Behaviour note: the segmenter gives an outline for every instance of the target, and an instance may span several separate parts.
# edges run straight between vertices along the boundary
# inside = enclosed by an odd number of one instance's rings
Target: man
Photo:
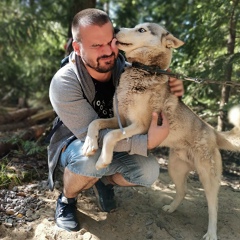
[[[96,170],[95,164],[100,154],[99,149],[94,156],[88,157],[83,156],[81,151],[89,123],[98,117],[105,118],[113,116],[113,95],[119,79],[125,65],[125,61],[122,55],[118,53],[113,27],[111,21],[106,13],[97,9],[86,9],[75,15],[72,25],[73,47],[74,51],[69,55],[69,62],[56,73],[52,80],[50,87],[50,100],[55,111],[63,123],[52,136],[48,150],[49,158],[49,183],[52,190],[53,186],[53,174],[57,165],[63,170],[63,193],[58,197],[55,217],[57,226],[70,231],[78,231],[80,227],[76,214],[76,204],[78,192],[93,187],[101,211],[109,212],[116,208],[114,197],[113,185],[126,186],[144,186],[149,187],[159,176],[159,166],[155,158],[148,154],[149,150],[159,145],[167,136],[169,132],[168,120],[162,114],[163,124],[159,127],[157,114],[153,113],[151,125],[147,134],[134,136],[128,140],[122,140],[116,145],[112,163],[106,169]],[[181,80],[171,79],[170,84],[171,90],[178,96],[183,95],[183,86]],[[102,137],[110,130],[105,129],[100,131],[100,147]]]

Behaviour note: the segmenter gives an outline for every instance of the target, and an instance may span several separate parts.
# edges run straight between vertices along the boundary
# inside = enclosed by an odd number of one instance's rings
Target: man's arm
[[[165,139],[168,136],[169,132],[169,123],[164,114],[163,113],[159,116],[158,115],[155,111],[152,115],[152,119],[148,132],[148,142],[147,146],[148,150],[152,149],[160,145]],[[160,127],[158,124],[158,118],[160,117],[162,120],[162,124]]]

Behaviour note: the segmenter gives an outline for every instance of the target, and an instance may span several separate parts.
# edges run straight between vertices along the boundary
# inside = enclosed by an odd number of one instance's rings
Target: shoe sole
[[[80,228],[78,225],[77,227],[72,229],[66,228],[66,227],[61,225],[60,227],[59,223],[58,225],[56,221],[56,226],[59,228],[63,229],[69,232],[76,232],[80,230]]]

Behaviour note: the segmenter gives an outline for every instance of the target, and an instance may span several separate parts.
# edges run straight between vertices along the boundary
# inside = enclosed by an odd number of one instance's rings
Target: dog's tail
[[[217,135],[217,143],[220,149],[232,151],[239,151],[240,153],[240,105],[237,105],[230,109],[229,113],[228,114],[229,122],[233,124],[234,126],[234,128],[232,130],[224,132],[218,132]]]
[[[228,115],[229,122],[233,124],[236,127],[240,129],[240,105],[235,105],[237,106],[232,107],[229,112]]]

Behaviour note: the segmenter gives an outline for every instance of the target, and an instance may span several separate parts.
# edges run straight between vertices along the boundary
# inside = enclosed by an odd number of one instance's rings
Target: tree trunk
[[[68,37],[70,38],[72,37],[71,28],[72,21],[75,14],[84,9],[89,8],[95,8],[96,6],[96,0],[74,0],[73,2],[72,0],[72,5],[70,6],[69,13],[69,20]]]
[[[232,72],[233,66],[232,59],[234,55],[235,44],[236,36],[236,29],[238,18],[236,11],[235,13],[239,0],[235,0],[233,5],[229,23],[229,33],[227,45],[227,61],[225,73],[225,80],[227,81],[231,81],[232,76]],[[230,86],[223,86],[221,92],[220,109],[219,113],[217,131],[221,131],[225,130],[225,126],[227,121],[227,115],[225,110],[224,112],[224,107],[228,102],[230,94]]]
[[[72,35],[71,28],[73,17],[80,11],[87,8],[95,8],[96,4],[96,0],[87,0],[89,1],[83,0],[73,0],[69,7],[68,14],[68,32],[67,34],[68,38],[66,42],[65,56],[67,56],[73,51],[72,42]]]

